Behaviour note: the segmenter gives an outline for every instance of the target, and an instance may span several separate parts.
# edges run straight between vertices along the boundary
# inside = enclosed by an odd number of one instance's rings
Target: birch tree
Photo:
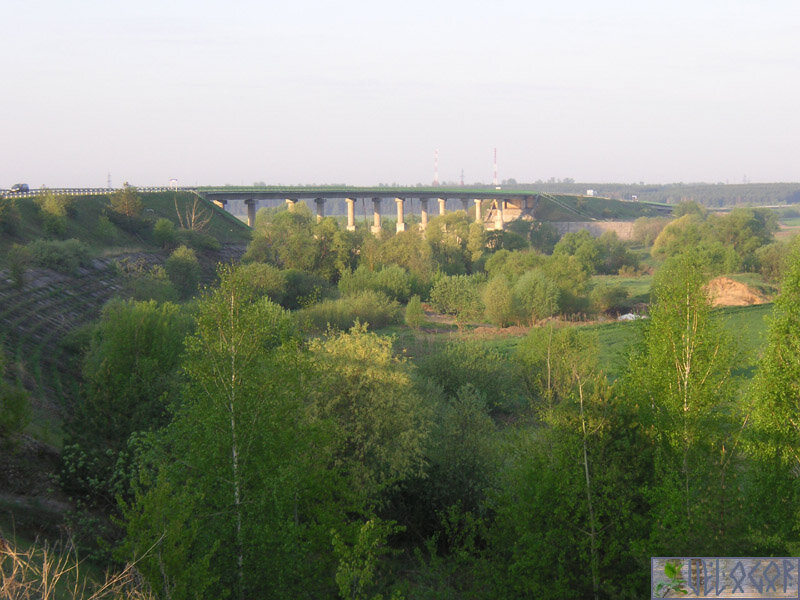
[[[326,441],[321,427],[308,426],[302,394],[308,370],[293,341],[293,325],[289,314],[266,299],[257,300],[245,281],[224,267],[219,288],[207,293],[199,304],[196,334],[188,339],[184,368],[187,380],[182,407],[160,441],[162,452],[150,477],[146,472],[135,504],[127,509],[128,550],[140,550],[163,539],[142,569],[165,598],[215,598],[292,597],[323,594],[332,583],[319,574],[325,570],[330,528],[336,523],[335,474],[326,471]],[[318,552],[317,561],[308,560],[309,552]]]

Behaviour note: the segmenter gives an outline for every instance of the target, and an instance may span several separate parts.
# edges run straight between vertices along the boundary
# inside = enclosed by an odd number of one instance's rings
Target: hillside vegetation
[[[21,544],[64,527],[81,554],[100,567],[119,567],[136,557],[137,589],[158,598],[280,597],[339,598],[636,598],[648,594],[650,556],[785,555],[799,542],[795,530],[781,526],[794,515],[797,432],[785,425],[797,417],[791,395],[800,376],[782,365],[795,354],[800,252],[795,241],[775,241],[776,220],[769,212],[745,208],[714,216],[695,203],[680,203],[672,216],[639,217],[630,242],[609,231],[596,239],[584,231],[560,236],[544,221],[519,222],[504,232],[486,232],[462,210],[430,219],[428,229],[374,236],[362,227],[349,232],[333,218],[318,220],[305,205],[259,211],[252,232],[225,214],[186,228],[191,197],[176,211],[170,195],[149,198],[130,189],[112,198],[70,202],[52,198],[17,209],[17,220],[2,220],[14,242],[6,246],[0,290],[4,380],[0,392],[0,498],[2,535],[21,524]],[[774,300],[774,304],[713,309],[708,281],[718,276],[726,293]],[[727,528],[710,531],[705,526],[725,510]],[[585,209],[558,199],[553,205],[567,212]],[[555,572],[532,567],[559,564]]]

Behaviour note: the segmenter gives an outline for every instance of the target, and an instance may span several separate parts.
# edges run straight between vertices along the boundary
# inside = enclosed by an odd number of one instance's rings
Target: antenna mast
[[[497,157],[497,149],[495,146],[494,151],[494,160],[493,181],[493,185],[496,187],[498,184],[498,178]]]
[[[434,158],[434,179],[433,184],[435,187],[439,186],[439,150],[436,148]]]

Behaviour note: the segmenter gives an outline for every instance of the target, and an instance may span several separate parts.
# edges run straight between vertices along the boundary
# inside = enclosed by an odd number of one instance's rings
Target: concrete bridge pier
[[[381,198],[372,198],[373,206],[373,224],[371,228],[371,232],[375,235],[380,236],[382,230],[381,227],[381,216],[380,214]]]
[[[396,205],[397,211],[397,216],[396,231],[397,233],[405,231],[404,214],[404,198],[395,198]]]
[[[355,231],[355,209],[354,207],[356,199],[350,198],[346,198],[347,221],[347,225],[346,227],[348,231]]]
[[[316,218],[317,222],[322,221],[325,215],[324,209],[325,199],[323,198],[315,198],[316,210]]]
[[[439,216],[443,216],[445,215],[446,207],[446,199],[444,198],[438,198],[439,210]]]
[[[246,199],[245,203],[247,210],[247,218],[248,226],[254,227],[255,223],[256,211],[256,201],[253,199]]]
[[[495,218],[495,230],[501,231],[504,229],[504,225],[503,206],[504,202],[501,201],[499,202],[495,200],[495,203],[497,207]]]
[[[481,199],[474,199],[475,207],[475,221],[476,223],[480,223],[482,222],[481,213]]]
[[[423,232],[426,230],[428,222],[428,198],[420,198],[420,207],[421,221],[420,228]]]
[[[294,212],[295,205],[297,201],[298,200],[294,199],[287,198],[286,200],[287,208],[289,212]]]

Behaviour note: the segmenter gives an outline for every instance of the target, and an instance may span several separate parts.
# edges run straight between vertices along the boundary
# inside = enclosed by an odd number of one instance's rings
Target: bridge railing
[[[40,196],[49,193],[57,195],[82,196],[89,195],[107,195],[112,194],[121,190],[121,188],[40,188],[26,191],[22,191],[0,190],[0,197],[7,198],[31,198]],[[175,192],[196,192],[195,188],[155,187],[137,187],[137,191],[144,193]]]

